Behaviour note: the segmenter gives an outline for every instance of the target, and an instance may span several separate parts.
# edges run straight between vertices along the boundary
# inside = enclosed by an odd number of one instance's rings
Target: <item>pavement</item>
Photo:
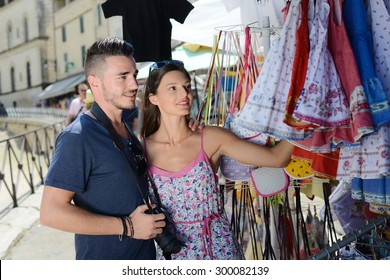
[[[74,234],[53,229],[39,224],[39,213],[43,187],[39,187],[35,194],[30,195],[27,199],[20,203],[19,207],[13,209],[0,219],[0,260],[75,260],[74,243]]]

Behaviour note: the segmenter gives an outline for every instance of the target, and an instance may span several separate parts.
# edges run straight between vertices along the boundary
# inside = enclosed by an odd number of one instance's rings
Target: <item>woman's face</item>
[[[149,96],[151,103],[158,106],[162,114],[166,113],[172,115],[185,116],[190,114],[193,100],[193,93],[191,89],[191,82],[184,73],[175,70],[166,73],[163,77],[157,89],[157,93]]]

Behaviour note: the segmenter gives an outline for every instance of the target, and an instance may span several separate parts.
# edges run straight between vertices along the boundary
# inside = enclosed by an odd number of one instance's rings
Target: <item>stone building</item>
[[[85,51],[91,43],[98,39],[110,36],[122,36],[121,17],[105,19],[100,6],[103,0],[0,0],[0,57],[0,101],[5,107],[16,106],[21,106],[25,107],[34,106],[45,100],[54,98],[72,92],[75,85],[84,78],[82,76]],[[50,86],[48,93],[43,92]]]

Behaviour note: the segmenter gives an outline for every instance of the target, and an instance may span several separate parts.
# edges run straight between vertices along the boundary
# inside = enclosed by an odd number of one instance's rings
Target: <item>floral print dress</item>
[[[304,130],[299,130],[289,126],[284,122],[284,118],[291,81],[293,65],[296,48],[296,35],[302,15],[301,6],[301,0],[293,0],[290,5],[286,19],[282,29],[280,37],[273,41],[272,45],[267,55],[263,66],[254,86],[251,91],[245,104],[238,114],[237,119],[238,124],[245,128],[279,138],[293,140],[302,140],[311,135],[311,133]]]
[[[223,205],[217,177],[212,168],[208,158],[203,148],[203,132],[202,137],[200,150],[195,159],[180,171],[176,172],[172,172],[161,169],[153,165],[149,165],[149,172],[152,176],[157,189],[166,215],[176,236],[186,244],[180,252],[171,256],[172,260],[234,260],[243,259],[243,255],[234,237],[228,220],[223,210]],[[164,259],[161,248],[157,247],[157,259]],[[153,192],[151,189],[151,195],[153,198]]]
[[[346,147],[341,149],[338,171],[338,179],[352,179],[352,196],[354,199],[363,200],[370,203],[370,211],[377,213],[382,213],[390,208],[390,125],[386,124],[380,127],[378,131],[362,138],[360,147]],[[379,0],[369,0],[368,19],[370,24],[373,41],[374,65],[378,79],[383,83],[384,88],[388,101],[390,93],[388,89],[390,85],[389,72],[390,58],[389,51],[390,41],[389,37],[390,33],[389,28],[390,18],[385,1]]]
[[[350,114],[349,105],[341,84],[333,59],[327,47],[327,38],[328,18],[330,7],[326,0],[316,1],[315,8],[314,1],[310,1],[312,7],[308,10],[315,9],[315,13],[308,13],[312,15],[310,29],[310,45],[309,62],[304,89],[299,98],[293,116],[297,119],[320,126],[327,128],[332,128],[343,125],[348,125],[350,121]]]

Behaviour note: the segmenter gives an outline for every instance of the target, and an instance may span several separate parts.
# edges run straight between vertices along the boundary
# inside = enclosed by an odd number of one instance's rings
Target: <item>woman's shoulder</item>
[[[203,129],[205,135],[212,137],[224,137],[228,135],[232,135],[232,133],[228,130],[227,129],[220,126],[215,125],[211,125],[209,126],[205,126]]]
[[[210,147],[211,149],[212,150],[217,149],[222,145],[223,145],[228,142],[234,141],[236,137],[233,133],[226,129],[222,127],[218,126],[207,126],[203,128],[203,141],[205,148]]]

